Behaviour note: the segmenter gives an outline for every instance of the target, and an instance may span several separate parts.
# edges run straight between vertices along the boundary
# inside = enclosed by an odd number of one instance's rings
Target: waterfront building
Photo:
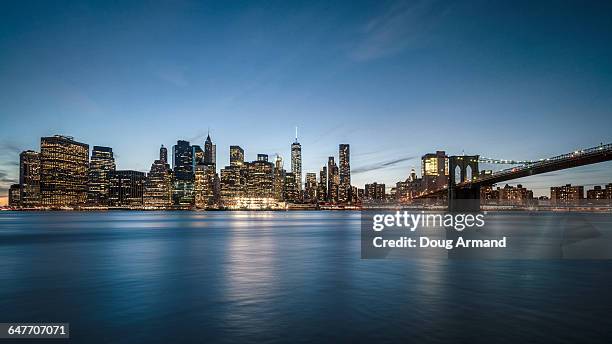
[[[53,208],[68,207],[77,207],[85,205],[87,200],[88,182],[89,150],[89,145],[75,141],[72,137],[66,136],[57,135],[50,137],[41,137],[41,150],[40,154],[41,172],[40,184],[42,205]]]
[[[319,180],[317,196],[318,201],[323,203],[327,201],[328,197],[327,190],[327,166],[323,166],[320,170],[319,175]]]
[[[183,209],[191,207],[194,203],[193,184],[194,173],[193,172],[193,149],[188,141],[178,140],[173,150],[173,170],[174,174],[173,193],[173,204],[176,208]]]
[[[283,166],[283,159],[277,155],[275,160],[274,169],[273,192],[273,197],[278,201],[284,201],[284,188],[285,176],[286,172]]]
[[[550,190],[551,194],[550,198],[553,203],[573,201],[577,201],[583,199],[584,199],[584,186],[573,186],[570,184],[566,184],[565,186],[555,187],[551,187]]]
[[[208,165],[203,163],[196,166],[194,180],[195,207],[199,209],[206,209],[215,208],[217,205],[217,194],[215,185],[216,183],[216,174],[213,165]]]
[[[40,154],[37,152],[28,150],[20,153],[20,173],[19,177],[20,193],[19,201],[21,206],[25,208],[28,208],[40,206],[41,202],[40,181],[41,164],[40,163]]]
[[[285,173],[284,191],[284,195],[283,197],[286,202],[293,203],[299,203],[299,195],[300,193],[297,184],[297,180],[293,172]]]
[[[316,203],[317,201],[317,177],[316,173],[306,173],[306,178],[304,198],[305,202],[310,203]]]
[[[297,134],[297,127],[296,129],[296,137],[294,142],[291,146],[291,171],[294,175],[299,192],[300,194],[302,190],[302,156],[301,145],[298,141]]]
[[[166,209],[172,207],[172,191],[173,183],[172,172],[168,163],[167,162],[167,152],[163,146],[160,150],[160,158],[154,161],[147,176],[144,187],[143,201],[145,208],[156,209]]]
[[[268,161],[268,155],[264,154],[257,154],[257,160],[248,164],[247,181],[247,197],[252,198],[273,198],[274,165]]]
[[[88,199],[87,204],[93,206],[108,206],[110,184],[109,173],[115,170],[116,166],[112,149],[111,147],[94,146],[92,150],[91,159],[89,167],[88,180]]]
[[[339,164],[338,168],[339,172],[339,181],[338,202],[342,204],[350,203],[351,189],[350,161],[350,149],[349,144],[339,144]]]
[[[145,173],[131,170],[117,170],[109,172],[110,185],[109,200],[109,207],[132,208],[139,208],[143,206],[143,200],[145,177]]]
[[[598,186],[594,186],[594,188],[590,190],[587,190],[587,199],[594,200],[606,199],[606,189],[602,188],[601,186],[597,185]]]
[[[376,182],[373,183],[365,185],[365,190],[364,199],[367,200],[381,201],[386,199],[386,191],[385,184],[380,184]]]
[[[20,188],[20,184],[14,184],[9,187],[8,198],[8,203],[10,207],[17,208],[21,206],[20,198],[21,192]]]
[[[238,146],[230,146],[230,165],[222,169],[220,175],[220,198],[224,206],[229,207],[235,207],[238,203],[240,199],[246,198],[247,192],[247,183],[248,163],[244,163],[244,150]]]
[[[448,185],[449,175],[449,159],[444,151],[438,151],[435,153],[429,153],[422,156],[421,161],[421,174],[423,181],[423,187],[425,191],[438,189]]]
[[[533,199],[533,191],[525,188],[520,184],[514,187],[507,184],[502,188],[497,187],[498,194],[498,198],[501,203],[508,204],[520,205],[524,204]]]
[[[333,155],[328,158],[328,163],[327,167],[328,175],[327,182],[328,180],[328,186],[327,190],[328,194],[327,201],[334,204],[338,202],[339,180],[339,172],[338,167],[335,163]]]

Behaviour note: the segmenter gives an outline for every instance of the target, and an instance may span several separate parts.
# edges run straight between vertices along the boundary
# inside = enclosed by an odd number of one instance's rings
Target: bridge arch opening
[[[472,181],[473,177],[473,171],[471,165],[467,165],[466,170],[465,177],[467,182],[468,181]]]
[[[453,172],[454,174],[454,180],[455,184],[463,182],[462,181],[461,174],[461,170],[460,166],[457,165],[454,170]]]

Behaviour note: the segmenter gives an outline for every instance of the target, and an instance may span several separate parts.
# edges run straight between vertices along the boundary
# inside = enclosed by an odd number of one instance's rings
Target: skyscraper
[[[300,194],[302,190],[302,158],[301,145],[298,141],[297,134],[297,127],[296,132],[295,142],[291,146],[291,172],[294,174],[297,187]]]
[[[232,145],[234,146],[230,146],[230,166],[241,165],[244,163],[244,151],[240,146]]]
[[[38,206],[41,204],[40,181],[40,153],[29,150],[21,153],[20,156],[20,175],[19,179],[20,189],[20,205],[25,208]]]
[[[323,166],[320,171],[319,174],[319,184],[318,189],[317,198],[319,202],[326,202],[328,197],[327,194],[327,167]]]
[[[95,206],[108,206],[109,189],[110,187],[109,172],[114,171],[116,167],[112,148],[97,146],[93,146],[88,177],[88,204]]]
[[[284,201],[284,191],[285,171],[283,167],[283,159],[277,155],[275,161],[274,169],[273,192],[273,197],[278,201]]]
[[[215,190],[216,174],[213,164],[209,165],[203,163],[197,165],[195,170],[194,183],[195,207],[199,209],[208,209],[216,206],[216,194]]]
[[[167,162],[167,151],[163,146],[160,150],[160,158],[154,161],[152,165],[145,181],[143,197],[143,203],[146,208],[157,209],[164,209],[169,208],[172,204],[172,187],[173,185],[171,169]]]
[[[192,206],[194,201],[193,188],[193,181],[194,177],[193,168],[193,150],[188,141],[179,140],[174,147],[173,161],[174,173],[173,200],[173,204],[178,208],[188,208]]]
[[[306,173],[306,177],[305,190],[304,194],[305,202],[310,203],[316,203],[317,201],[317,188],[316,173]]]
[[[145,173],[131,170],[117,170],[109,172],[110,187],[109,198],[109,206],[113,207],[130,208],[139,208],[143,206],[143,200],[145,177]]]
[[[205,165],[212,166],[212,169],[216,171],[216,145],[213,144],[209,134],[208,134],[205,142],[204,155],[204,161],[203,161]]]
[[[285,201],[291,203],[295,203],[299,201],[299,192],[296,181],[295,175],[291,172],[285,174],[284,193],[283,197]]]
[[[268,161],[268,155],[264,154],[257,154],[257,160],[248,164],[247,183],[247,197],[252,198],[266,198],[268,199],[273,197],[273,180],[274,178],[273,173],[274,167],[272,163]]]
[[[349,144],[340,144],[339,147],[339,196],[338,194],[339,203],[346,203],[350,202],[351,188],[350,163],[350,151]]]
[[[435,153],[430,153],[422,156],[422,164],[421,171],[422,169],[423,188],[431,190],[441,188],[448,184],[449,174],[449,160],[444,151],[438,151]]]
[[[192,169],[195,174],[195,169],[197,165],[205,163],[204,162],[204,152],[200,146],[198,145],[193,145],[191,146],[192,152],[192,158],[193,156],[192,163]]]
[[[339,179],[339,174],[338,167],[336,164],[333,156],[328,157],[328,164],[327,168],[328,174],[328,192],[328,196],[327,201],[333,203],[338,203]]]
[[[162,144],[160,148],[160,160],[162,164],[167,164],[168,162],[168,155],[167,148]]]
[[[82,206],[86,204],[87,196],[88,170],[89,160],[89,145],[75,141],[72,137],[66,136],[56,135],[51,137],[42,137],[40,157],[41,165],[41,180],[40,184],[41,190],[42,204],[51,208]]]

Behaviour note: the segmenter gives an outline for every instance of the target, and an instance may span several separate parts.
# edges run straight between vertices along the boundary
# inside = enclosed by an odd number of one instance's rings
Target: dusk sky
[[[247,160],[256,160],[256,153],[280,154],[290,170],[290,145],[297,125],[302,146],[305,172],[318,172],[330,155],[338,156],[338,143],[350,143],[354,185],[377,181],[390,185],[406,178],[412,166],[420,170],[420,155],[437,150],[512,159],[539,159],[612,141],[612,2],[461,1],[456,3],[429,1],[404,2],[384,1],[310,2],[285,1],[169,1],[160,3],[127,1],[23,1],[3,2],[0,19],[0,195],[5,196],[8,186],[18,180],[18,152],[28,149],[39,150],[40,137],[63,133],[85,143],[112,147],[116,154],[118,168],[148,171],[161,143],[170,147],[180,138],[202,146],[208,129],[217,148],[217,166],[228,165],[229,145],[243,146]],[[548,194],[548,186],[570,183],[588,186],[612,182],[612,166],[610,162],[518,180],[539,195]]]

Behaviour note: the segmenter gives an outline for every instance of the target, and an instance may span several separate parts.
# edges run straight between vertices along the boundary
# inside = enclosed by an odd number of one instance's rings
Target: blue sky
[[[437,150],[512,159],[536,159],[612,141],[612,3],[550,2],[514,1],[510,2],[364,1],[337,2],[319,1],[266,1],[62,2],[5,2],[0,17],[0,195],[17,176],[18,151],[39,148],[39,137],[62,132],[88,144],[112,146],[117,155],[118,168],[148,171],[161,143],[169,147],[180,138],[202,145],[208,128],[217,147],[218,166],[227,164],[230,144],[242,145],[249,160],[254,160],[257,153],[280,154],[288,167],[295,126],[299,126],[306,173],[320,170],[329,155],[337,155],[338,143],[351,143],[354,185],[375,181],[390,184],[407,177],[411,167],[419,168],[421,154]],[[607,163],[521,180],[539,194],[546,194],[548,186],[567,183],[592,184],[612,182],[611,163]]]

